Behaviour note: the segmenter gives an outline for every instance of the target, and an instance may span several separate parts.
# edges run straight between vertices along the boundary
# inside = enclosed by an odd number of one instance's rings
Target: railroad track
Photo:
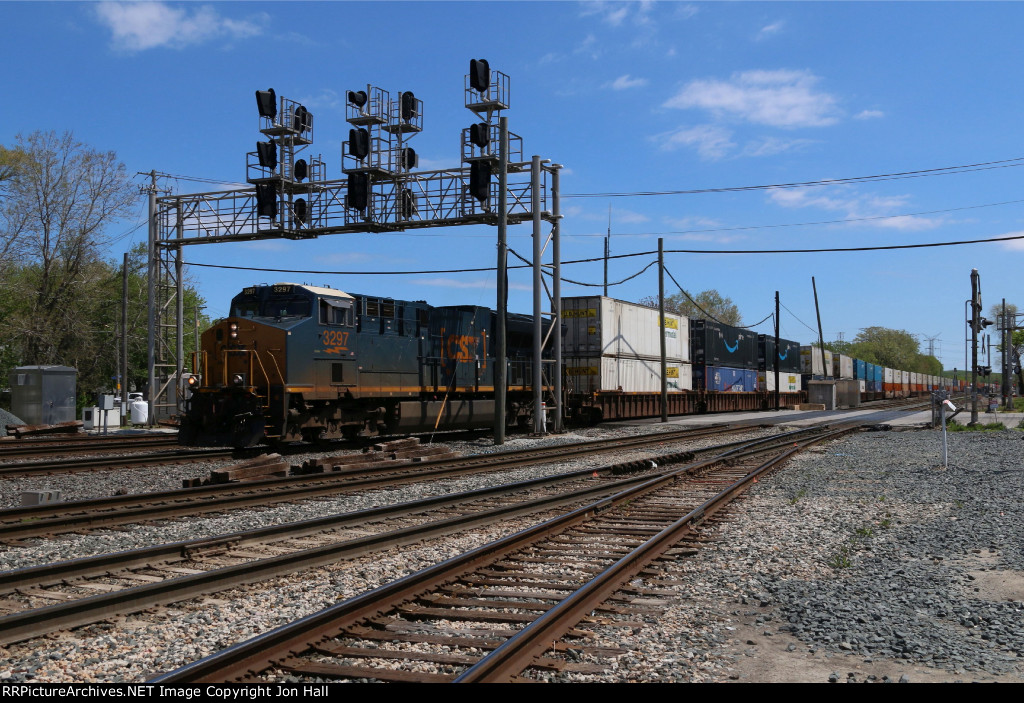
[[[371,553],[453,534],[474,527],[593,501],[626,489],[665,473],[665,466],[691,460],[694,454],[682,451],[645,459],[431,498],[401,504],[219,536],[109,554],[0,573],[0,644],[8,644],[62,629],[84,625],[117,614],[125,614]],[[742,444],[711,448],[709,452],[733,455],[743,448],[788,446],[802,430]]]
[[[132,523],[183,517],[321,497],[406,483],[440,479],[475,473],[504,470],[550,461],[690,440],[708,436],[749,431],[752,426],[716,425],[707,427],[491,454],[475,455],[451,460],[429,461],[382,470],[371,465],[344,471],[266,479],[242,483],[212,485],[168,491],[59,503],[51,503],[0,510],[0,543],[17,544],[27,539],[71,532],[79,532]]]
[[[44,457],[77,455],[95,452],[126,451],[150,451],[155,448],[170,448],[178,446],[176,435],[161,434],[129,435],[113,435],[84,438],[75,436],[67,438],[57,439],[49,438],[45,439],[27,438],[0,442],[0,462],[17,457]]]
[[[409,682],[491,682],[529,679],[536,671],[573,669],[575,664],[558,655],[569,647],[586,647],[584,626],[593,613],[627,615],[634,610],[625,584],[659,558],[694,546],[685,539],[692,529],[724,507],[761,476],[807,446],[857,429],[853,422],[842,427],[821,429],[794,443],[792,436],[755,442],[670,471],[528,529],[413,574],[151,680],[151,684],[276,680],[284,676],[313,680],[367,680]]]

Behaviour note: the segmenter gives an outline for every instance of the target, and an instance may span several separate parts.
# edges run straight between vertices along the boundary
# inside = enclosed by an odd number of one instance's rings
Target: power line
[[[1024,235],[1010,236],[948,242],[860,247],[807,249],[741,250],[673,249],[663,253],[708,254],[741,254],[750,255],[773,254],[814,253],[834,253],[876,251],[954,246],[983,243],[992,243],[1024,239]],[[237,266],[192,262],[187,265],[214,268],[268,272],[313,274],[322,275],[409,275],[446,274],[496,271],[496,267],[465,268],[442,270],[400,271],[338,271],[304,270],[274,268]],[[608,259],[620,259],[657,254],[654,250],[616,255],[611,255]],[[567,265],[603,261],[604,257],[592,257],[592,258],[563,261],[561,265]],[[507,267],[510,269],[529,268],[526,264]]]
[[[786,183],[682,190],[563,194],[561,198],[630,197],[666,195],[686,195],[796,188],[896,180],[973,172],[977,171],[1016,167],[1024,165],[1024,157],[1010,159],[949,167],[864,176]]]

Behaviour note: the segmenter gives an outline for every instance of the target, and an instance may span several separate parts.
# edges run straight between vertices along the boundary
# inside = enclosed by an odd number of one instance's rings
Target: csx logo
[[[475,337],[470,335],[459,335],[453,334],[445,338],[443,344],[443,354],[444,358],[450,359],[461,362],[465,362],[474,361],[477,341]]]

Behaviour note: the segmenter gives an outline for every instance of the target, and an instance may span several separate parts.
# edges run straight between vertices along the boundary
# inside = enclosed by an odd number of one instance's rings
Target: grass
[[[853,565],[850,556],[850,549],[845,546],[839,548],[839,550],[828,562],[829,566],[835,569],[839,569],[848,568]]]
[[[1002,431],[1006,429],[1002,423],[998,422],[992,422],[984,424],[979,423],[975,425],[963,425],[955,421],[952,421],[947,424],[947,431],[952,432],[979,432]]]

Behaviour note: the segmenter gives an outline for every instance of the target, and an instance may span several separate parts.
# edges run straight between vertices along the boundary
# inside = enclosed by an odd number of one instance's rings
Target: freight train
[[[248,446],[263,441],[314,440],[440,428],[451,429],[493,426],[495,419],[493,368],[496,313],[480,306],[431,306],[422,301],[403,301],[366,295],[353,295],[331,288],[284,283],[248,287],[232,299],[230,315],[204,332],[193,365],[202,380],[190,393],[178,435],[182,444]],[[508,421],[525,425],[532,418],[532,318],[509,314],[506,333]]]
[[[205,331],[192,365],[201,382],[190,390],[178,434],[182,444],[248,446],[261,442],[284,442],[427,430],[492,427],[496,419],[494,392],[494,345],[497,317],[493,311],[479,306],[432,306],[423,301],[403,301],[296,283],[250,286],[232,299],[230,315]],[[799,343],[763,335],[717,323],[669,314],[662,321],[656,309],[603,297],[562,298],[563,367],[544,361],[545,396],[550,394],[553,373],[562,373],[566,418],[584,422],[660,415],[661,345],[664,337],[669,413],[679,414],[767,408],[775,387],[774,358],[779,360],[779,388],[783,405],[802,401],[813,378],[844,377],[849,357],[826,358],[828,371]],[[534,321],[526,315],[507,316],[507,424],[529,426],[533,423],[532,358]],[[855,363],[846,386],[859,400],[915,394],[940,383],[939,379]],[[545,322],[543,359],[551,359],[551,325]]]

